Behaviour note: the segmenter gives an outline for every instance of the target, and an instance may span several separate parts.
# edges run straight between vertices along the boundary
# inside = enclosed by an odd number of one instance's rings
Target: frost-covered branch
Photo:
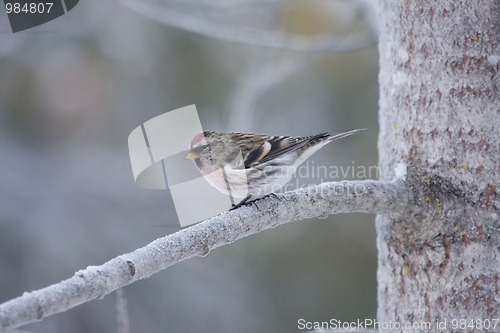
[[[137,12],[151,19],[166,25],[215,39],[227,42],[234,42],[256,46],[305,52],[349,52],[362,49],[376,45],[377,37],[373,31],[366,31],[349,35],[335,36],[328,35],[315,37],[309,37],[298,35],[292,35],[276,31],[263,30],[240,26],[235,26],[235,24],[218,22],[206,18],[206,15],[187,14],[183,11],[162,5],[148,3],[144,1],[134,0],[122,0],[123,4]]]
[[[282,224],[309,218],[320,217],[338,213],[374,213],[396,214],[405,210],[411,199],[411,194],[402,182],[358,181],[345,181],[325,183],[266,198],[233,211],[228,211],[205,221],[159,239],[133,252],[119,256],[99,266],[90,266],[75,273],[71,278],[39,290],[25,293],[21,296],[0,305],[0,331],[40,320],[50,315],[64,311],[91,300],[101,298],[119,288],[148,277],[180,261],[197,256],[205,256],[213,249],[233,242],[242,238]]]

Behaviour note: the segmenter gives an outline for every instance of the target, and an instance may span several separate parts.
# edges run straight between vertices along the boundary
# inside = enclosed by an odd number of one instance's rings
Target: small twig
[[[154,241],[148,245],[133,252],[119,256],[99,266],[90,266],[75,273],[71,278],[39,290],[25,293],[21,296],[0,305],[0,331],[41,320],[50,315],[64,311],[91,300],[101,298],[117,289],[150,276],[180,261],[197,256],[205,256],[211,250],[242,238],[285,223],[337,213],[382,213],[391,214],[404,211],[410,203],[411,194],[403,182],[357,181],[345,181],[343,182],[332,182],[300,189],[260,200],[257,205],[248,205],[232,211],[223,213],[210,219]]]
[[[118,326],[117,333],[129,333],[129,325],[128,306],[126,297],[123,288],[120,288],[115,291],[116,299],[117,321]]]

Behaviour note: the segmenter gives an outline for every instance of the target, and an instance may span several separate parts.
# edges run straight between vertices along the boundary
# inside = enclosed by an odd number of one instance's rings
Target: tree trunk
[[[380,323],[398,323],[405,332],[423,330],[419,323],[429,322],[433,331],[480,331],[483,324],[485,331],[500,330],[500,324],[494,321],[500,317],[500,204],[499,200],[500,182],[500,0],[461,1],[453,0],[414,1],[406,0],[378,0],[378,13],[380,20],[380,106],[379,167],[382,180],[393,179],[395,166],[402,161],[409,167],[406,182],[413,189],[415,205],[402,216],[379,215],[377,219],[378,273],[378,319]],[[412,330],[405,323],[416,323]]]

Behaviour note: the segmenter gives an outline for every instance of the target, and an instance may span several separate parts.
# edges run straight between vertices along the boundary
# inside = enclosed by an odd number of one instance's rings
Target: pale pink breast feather
[[[225,177],[222,169],[219,169],[213,172],[203,175],[203,176],[208,183],[224,194],[239,198],[245,198],[249,193],[247,182],[246,171],[244,170],[237,170],[226,167],[225,170]]]

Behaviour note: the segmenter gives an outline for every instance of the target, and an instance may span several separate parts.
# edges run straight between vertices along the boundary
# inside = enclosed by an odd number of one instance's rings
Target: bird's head
[[[224,167],[229,163],[233,162],[240,151],[238,147],[236,147],[231,139],[231,137],[224,133],[209,131],[204,131],[204,132],[196,134],[191,141],[188,153],[184,159],[193,160],[199,169],[207,172],[211,172]]]
[[[200,159],[201,156],[204,155],[208,154],[210,150],[210,145],[209,145],[205,136],[204,132],[195,135],[191,141],[187,155],[186,154],[185,159],[190,160],[195,160]]]

